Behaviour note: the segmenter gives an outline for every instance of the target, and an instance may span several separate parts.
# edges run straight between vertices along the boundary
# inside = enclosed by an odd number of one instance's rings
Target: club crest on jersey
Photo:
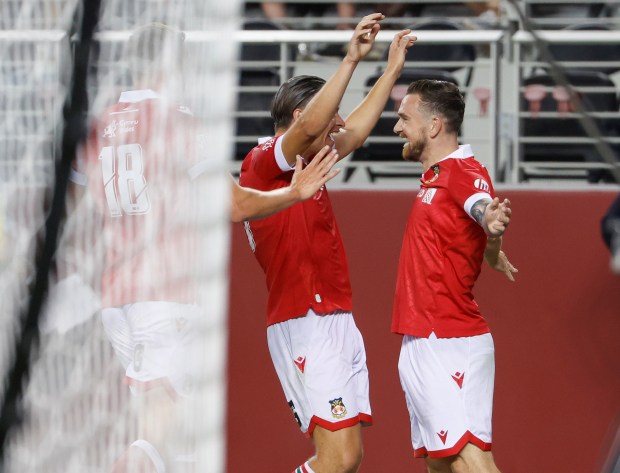
[[[333,417],[337,419],[341,419],[347,415],[347,411],[341,397],[329,401],[331,408],[331,412]]]
[[[474,187],[485,192],[489,192],[490,188],[489,184],[483,179],[477,178],[479,179],[475,179],[474,183]]]
[[[440,172],[440,167],[437,163],[430,168],[433,172],[432,178],[431,176],[430,179],[424,180],[424,184],[428,184],[432,183],[438,179]]]

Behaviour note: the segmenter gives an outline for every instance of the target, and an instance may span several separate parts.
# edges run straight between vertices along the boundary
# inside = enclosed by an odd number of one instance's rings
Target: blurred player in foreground
[[[615,274],[620,274],[620,195],[618,195],[606,212],[601,221],[601,232],[604,241],[611,254],[610,264],[610,268]]]
[[[483,258],[495,269],[504,273],[512,282],[514,269],[501,250],[502,237],[511,219],[510,201],[496,198],[488,171],[475,159],[470,145],[458,146],[458,133],[463,120],[465,103],[458,87],[448,82],[421,80],[410,85],[398,111],[399,119],[394,128],[396,134],[407,140],[403,150],[403,159],[422,163],[423,171],[420,189],[413,204],[406,228],[400,256],[395,295],[392,330],[404,335],[398,368],[410,415],[413,448],[416,457],[425,457],[429,472],[474,472],[479,473],[498,472],[491,453],[491,425],[494,376],[494,343],[488,326],[473,298],[472,289],[481,269]]]
[[[197,374],[203,368],[196,328],[204,325],[205,309],[197,304],[199,292],[205,290],[193,277],[208,270],[200,267],[204,234],[217,216],[216,205],[199,198],[201,187],[221,184],[222,176],[210,166],[203,125],[175,100],[174,91],[180,90],[184,37],[183,33],[162,24],[150,24],[136,30],[129,41],[132,76],[137,90],[122,92],[118,103],[96,119],[72,175],[73,182],[86,185],[100,219],[89,220],[92,239],[103,238],[102,272],[101,277],[102,319],[106,333],[126,371],[126,380],[136,397],[138,425],[137,438],[114,465],[113,472],[139,472],[192,471],[192,447],[184,443],[179,429],[181,401],[191,397]],[[268,215],[311,196],[338,171],[330,169],[338,157],[324,146],[318,150],[315,159],[303,171],[301,157],[297,159],[292,181],[276,191],[264,192],[241,188],[231,179],[231,219],[237,221]]]
[[[317,454],[294,471],[306,473],[348,473],[357,471],[362,459],[361,423],[371,423],[366,356],[362,337],[353,320],[351,288],[344,248],[326,188],[321,188],[313,198],[264,220],[245,223],[250,246],[265,273],[268,288],[267,333],[270,354],[290,408],[302,431],[312,438]],[[314,76],[297,76],[284,83],[274,97],[271,110],[276,136],[261,143],[249,152],[242,165],[240,183],[261,190],[270,190],[289,185],[296,154],[309,159],[325,144],[335,148],[341,158],[362,145],[375,125],[404,64],[406,52],[416,39],[408,36],[410,29],[397,33],[392,41],[386,70],[366,97],[344,122],[338,113],[339,104],[357,65],[372,49],[383,15],[376,13],[364,17],[358,24],[348,45],[348,52],[329,81]],[[259,470],[269,471],[268,465],[260,465]]]

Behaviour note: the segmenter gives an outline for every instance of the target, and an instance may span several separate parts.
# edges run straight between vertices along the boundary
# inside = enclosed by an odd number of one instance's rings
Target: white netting
[[[75,165],[74,181],[91,177],[87,186],[73,186],[54,271],[50,278],[50,294],[41,323],[41,342],[21,401],[26,418],[19,428],[13,430],[6,444],[3,472],[107,472],[137,439],[152,440],[165,463],[166,471],[197,471],[217,473],[224,471],[225,379],[227,266],[229,241],[227,161],[232,147],[236,44],[229,38],[238,25],[239,1],[195,0],[104,0],[88,77],[89,114],[92,132]],[[54,186],[54,170],[62,128],[62,107],[69,89],[73,41],[76,36],[77,0],[4,0],[0,2],[0,284],[0,375],[6,387],[6,374],[12,362],[19,315],[28,304],[28,287],[35,274],[35,250],[43,235],[44,221]],[[139,371],[142,358],[149,359],[148,323],[143,325],[144,342],[132,346],[128,360],[113,346],[101,320],[101,306],[134,303],[138,300],[163,300],[193,304],[199,316],[190,320],[184,315],[172,318],[176,332],[185,333],[192,378],[182,378],[172,371],[168,376],[186,399],[170,404],[158,397],[132,393],[123,382],[126,361]],[[165,95],[139,111],[113,109],[122,91],[148,88],[145,81],[138,82],[128,42],[135,29],[152,22],[164,23],[185,34],[181,80],[170,89],[154,78],[150,87]],[[119,230],[101,208],[114,214],[137,216]],[[115,183],[106,188],[90,174],[96,169]],[[155,165],[149,161],[155,154],[165,160]],[[124,244],[113,246],[120,234]],[[175,352],[161,359],[175,359]],[[101,189],[92,191],[94,181]]]

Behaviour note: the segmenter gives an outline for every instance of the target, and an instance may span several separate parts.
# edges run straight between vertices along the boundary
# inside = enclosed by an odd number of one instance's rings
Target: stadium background
[[[590,184],[582,177],[567,180],[560,170],[545,179],[520,180],[519,172],[496,178],[498,195],[512,199],[515,216],[505,243],[506,252],[520,270],[515,285],[485,268],[474,293],[485,315],[489,319],[496,343],[497,369],[494,421],[494,450],[499,468],[505,473],[538,471],[600,473],[619,442],[620,408],[619,348],[620,322],[619,277],[609,269],[609,253],[600,236],[600,218],[620,190],[618,185]],[[389,332],[396,265],[406,218],[418,185],[416,178],[388,179],[378,183],[367,183],[356,170],[354,182],[335,181],[329,186],[350,263],[356,320],[364,336],[368,353],[375,426],[364,431],[366,456],[360,472],[424,471],[423,462],[412,459],[407,412],[395,369],[401,338]],[[227,405],[210,407],[226,411],[227,472],[258,471],[289,471],[312,452],[310,443],[301,435],[292,420],[267,353],[264,319],[266,294],[263,276],[249,249],[241,225],[233,225],[231,238],[227,380]],[[497,162],[487,133],[494,117],[477,115],[478,105],[470,93],[464,141],[473,142],[480,159],[493,169]],[[362,96],[363,79],[377,67],[373,64],[362,65],[343,104],[344,114]],[[508,73],[502,80],[502,105],[515,114],[519,105],[515,77]],[[335,59],[329,57],[299,65],[296,71],[326,76],[335,66]],[[479,85],[488,80],[489,62],[483,57],[478,58],[472,84]],[[499,134],[508,141],[516,139],[509,124]],[[500,144],[499,155],[510,162],[511,151]],[[229,169],[234,173],[240,163],[232,162]]]

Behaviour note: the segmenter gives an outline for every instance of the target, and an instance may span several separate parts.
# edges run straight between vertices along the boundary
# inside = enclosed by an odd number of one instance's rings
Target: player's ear
[[[302,109],[298,108],[296,108],[293,112],[293,120],[297,120],[303,111]]]
[[[430,123],[429,128],[429,133],[431,137],[432,138],[436,137],[442,129],[443,123],[439,117],[435,116],[433,116]]]

